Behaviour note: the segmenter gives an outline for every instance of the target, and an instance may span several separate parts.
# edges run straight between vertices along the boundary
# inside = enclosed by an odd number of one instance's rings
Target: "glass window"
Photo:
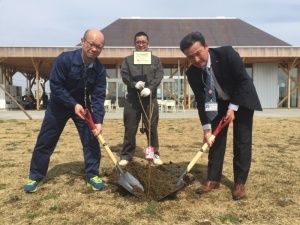
[[[112,64],[107,64],[105,65],[107,76],[110,78],[116,78],[117,76],[116,65]]]
[[[280,68],[278,68],[278,80],[279,98],[279,102],[288,95],[288,75]],[[291,94],[291,98],[290,107],[297,107],[297,97],[298,99],[297,93],[297,89],[295,89]],[[291,71],[291,76],[294,77],[297,81],[298,68],[293,68]],[[288,102],[287,99],[278,107],[286,107],[288,106]],[[296,85],[296,83],[291,80],[291,85],[290,89],[292,90]]]

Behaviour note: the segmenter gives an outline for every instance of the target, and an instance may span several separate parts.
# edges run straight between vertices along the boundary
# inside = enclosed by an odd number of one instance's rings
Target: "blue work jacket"
[[[50,91],[51,89],[50,101],[51,107],[74,111],[75,104],[80,104],[85,108],[89,108],[92,112],[94,123],[103,123],[105,112],[104,105],[106,89],[106,69],[96,58],[93,62],[93,66],[84,71],[84,66],[81,54],[82,49],[78,49],[78,50],[61,53],[57,58],[52,69],[50,76]],[[85,103],[85,98],[86,100],[86,106]]]

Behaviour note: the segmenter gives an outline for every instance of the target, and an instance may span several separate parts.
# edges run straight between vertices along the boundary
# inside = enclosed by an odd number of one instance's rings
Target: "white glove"
[[[145,82],[141,81],[138,81],[135,86],[136,89],[141,90],[145,87]]]
[[[146,97],[150,95],[151,91],[149,88],[145,88],[141,91],[140,95],[143,97]]]

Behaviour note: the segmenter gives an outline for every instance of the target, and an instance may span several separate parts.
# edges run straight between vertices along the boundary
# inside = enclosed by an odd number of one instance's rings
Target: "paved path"
[[[291,109],[264,109],[262,112],[258,111],[255,112],[255,117],[299,117],[300,119],[300,109],[293,108]],[[185,110],[185,112],[179,111],[181,112],[176,112],[160,113],[160,118],[198,118],[198,114],[197,110]],[[23,111],[19,110],[0,110],[0,120],[4,120],[15,119],[19,120],[22,119],[29,119],[25,113]],[[123,109],[121,109],[117,112],[114,110],[106,113],[105,118],[106,119],[122,119],[123,117]],[[26,110],[27,114],[33,119],[43,119],[45,111],[43,110],[38,111],[34,110]]]

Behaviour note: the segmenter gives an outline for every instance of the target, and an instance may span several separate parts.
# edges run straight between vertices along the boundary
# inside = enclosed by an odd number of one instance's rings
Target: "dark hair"
[[[197,32],[192,32],[184,37],[181,41],[180,44],[180,48],[182,52],[187,49],[196,42],[200,42],[202,46],[205,46],[205,42],[206,42],[204,37],[201,32],[199,32],[195,31]]]
[[[147,37],[147,41],[149,41],[149,37],[148,36],[145,32],[141,31],[137,33],[136,34],[134,37],[134,43],[136,41],[136,37],[142,36],[146,36]]]

